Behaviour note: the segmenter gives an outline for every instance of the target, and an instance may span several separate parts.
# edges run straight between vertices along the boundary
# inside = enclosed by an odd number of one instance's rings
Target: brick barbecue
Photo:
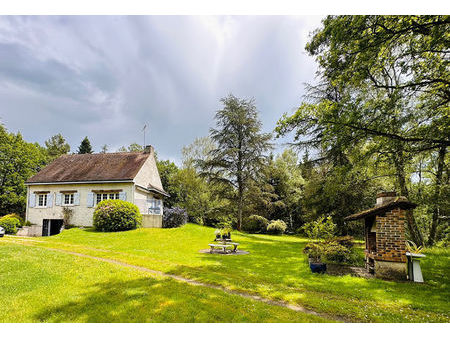
[[[405,237],[406,215],[406,210],[415,208],[416,204],[409,202],[404,196],[399,196],[394,192],[384,192],[377,194],[377,203],[373,208],[351,215],[345,218],[346,221],[351,221],[363,219],[364,223],[365,243],[366,247],[365,252],[366,268],[378,277],[396,279],[406,279],[406,241]]]

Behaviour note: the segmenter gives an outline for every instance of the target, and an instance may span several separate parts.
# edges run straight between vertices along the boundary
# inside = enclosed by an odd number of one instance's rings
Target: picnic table
[[[223,253],[227,253],[227,248],[230,247],[230,248],[233,247],[233,249],[229,251],[232,252],[236,252],[239,243],[231,242],[222,242],[222,244],[218,244],[217,242],[215,243],[211,243],[209,244],[210,248],[210,252],[213,253],[215,249],[222,249]]]

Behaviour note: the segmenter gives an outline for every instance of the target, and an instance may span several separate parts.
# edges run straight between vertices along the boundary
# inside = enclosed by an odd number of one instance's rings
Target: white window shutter
[[[53,193],[49,193],[48,195],[47,193],[47,207],[51,208],[53,205]]]
[[[87,207],[93,207],[94,205],[94,193],[90,192],[89,194],[88,192],[87,201]]]
[[[55,202],[55,206],[60,206],[61,204],[62,198],[62,194],[60,193],[56,193]]]
[[[125,201],[126,201],[126,192],[119,192],[119,199]]]
[[[74,205],[80,205],[80,194],[78,193],[74,193]]]
[[[34,193],[30,193],[29,200],[29,206],[30,208],[34,208],[36,203],[36,195]]]

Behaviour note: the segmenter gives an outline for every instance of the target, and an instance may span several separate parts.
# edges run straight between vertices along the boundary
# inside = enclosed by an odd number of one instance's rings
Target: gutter
[[[36,185],[53,185],[74,184],[90,184],[111,183],[132,183],[134,179],[126,179],[122,180],[115,180],[85,181],[67,181],[47,182],[25,182],[26,187],[27,186]]]
[[[158,190],[160,189],[152,188],[146,188],[142,186],[135,184],[135,186],[139,189],[141,189],[147,192],[155,192],[162,195],[166,197],[170,197],[170,195],[164,191]]]

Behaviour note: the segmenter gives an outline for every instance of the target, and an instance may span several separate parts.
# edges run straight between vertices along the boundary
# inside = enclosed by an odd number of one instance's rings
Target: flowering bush
[[[171,228],[178,227],[186,223],[188,218],[186,210],[179,207],[176,207],[172,208],[164,208],[163,219],[163,228]]]
[[[93,220],[93,224],[96,229],[100,231],[109,232],[122,231],[134,229],[141,226],[142,221],[142,217],[137,206],[129,202],[118,200],[106,200],[99,203],[94,211]]]
[[[15,214],[10,214],[4,216],[0,218],[0,226],[4,228],[6,234],[14,234],[17,232],[17,228],[22,226],[21,219],[17,218]]]
[[[267,232],[273,234],[281,234],[285,232],[287,228],[287,226],[285,222],[281,220],[272,220],[267,227]]]

